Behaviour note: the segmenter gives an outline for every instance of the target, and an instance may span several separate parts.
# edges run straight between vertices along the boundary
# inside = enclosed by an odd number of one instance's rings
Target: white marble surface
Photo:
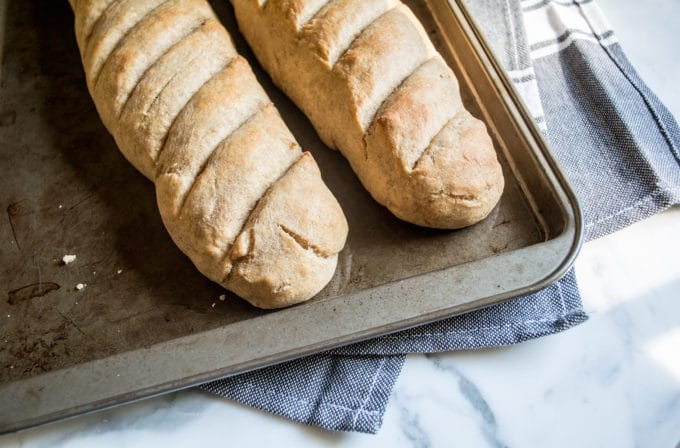
[[[678,52],[678,28],[680,28],[680,0],[597,0],[617,35],[624,50],[640,75],[648,85],[664,102],[676,118],[680,117],[680,90],[677,83],[680,78],[680,58],[675,56]]]
[[[576,264],[584,302],[592,316],[588,322],[567,332],[505,349],[409,357],[396,386],[378,435],[333,433],[301,425],[198,392],[181,392],[0,438],[0,446],[54,447],[185,446],[392,446],[437,447],[441,446],[640,447],[678,447],[680,440],[680,238],[680,209],[675,209],[585,246]],[[680,23],[680,3],[676,0],[599,0],[623,44],[643,76],[679,118],[680,106],[676,81],[680,76],[680,58],[670,58],[651,42],[665,34],[670,38]]]

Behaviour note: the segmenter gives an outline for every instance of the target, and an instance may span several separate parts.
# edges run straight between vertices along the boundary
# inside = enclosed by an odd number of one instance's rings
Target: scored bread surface
[[[409,9],[398,0],[232,0],[239,26],[258,59],[274,80],[306,114],[326,144],[341,151],[373,197],[400,218],[419,225],[440,228],[459,228],[478,222],[489,214],[500,198],[504,185],[502,171],[485,125],[470,114],[463,106],[455,76],[431,43],[421,24]]]
[[[85,70],[87,85],[101,118],[126,158],[142,173],[155,183],[160,216],[174,241],[203,274],[257,306],[274,309],[309,299],[323,288],[332,277],[347,234],[347,223],[338,203],[323,182],[313,156],[303,152],[254,75],[247,61],[237,54],[230,37],[205,0],[69,0],[75,14],[75,32]]]

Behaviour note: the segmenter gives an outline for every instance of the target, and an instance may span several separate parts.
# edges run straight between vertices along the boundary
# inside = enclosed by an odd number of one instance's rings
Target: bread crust
[[[487,216],[500,199],[504,186],[502,170],[484,124],[470,115],[462,103],[455,75],[434,48],[421,24],[409,9],[397,0],[232,0],[240,28],[258,59],[277,85],[304,111],[325,143],[341,151],[371,195],[401,219],[423,226],[439,228],[461,228],[475,223]]]
[[[159,210],[164,223],[173,240],[202,273],[260,308],[278,308],[307,300],[320,291],[332,277],[347,235],[348,226],[339,204],[323,182],[312,155],[303,152],[254,75],[247,61],[236,53],[232,41],[205,0],[69,0],[75,12],[76,37],[81,51],[88,87],[103,122],[128,160],[155,184]]]

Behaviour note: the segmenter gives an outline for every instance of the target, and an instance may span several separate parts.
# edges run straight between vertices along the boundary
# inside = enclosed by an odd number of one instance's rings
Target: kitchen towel
[[[576,192],[584,212],[587,240],[603,236],[680,202],[680,131],[672,116],[639,77],[626,58],[616,38],[594,0],[465,0],[468,6],[540,128],[546,133],[552,149]],[[575,277],[572,270],[561,280],[541,292],[471,313],[309,357],[203,385],[203,389],[233,400],[301,422],[330,429],[374,433],[379,429],[390,392],[404,362],[404,354],[447,351],[507,345],[565,330],[584,321],[587,317],[582,308]]]

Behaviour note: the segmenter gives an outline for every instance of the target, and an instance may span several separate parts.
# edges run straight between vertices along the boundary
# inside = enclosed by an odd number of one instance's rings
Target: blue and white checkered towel
[[[587,240],[603,236],[680,202],[680,131],[672,116],[641,80],[626,58],[615,36],[594,0],[465,0],[540,127],[547,133],[553,151],[576,191],[585,215]],[[533,296],[516,299],[490,308],[310,357],[203,385],[204,389],[234,400],[302,422],[334,430],[347,430],[374,433],[379,429],[390,393],[407,353],[435,352],[507,345],[565,330],[585,320],[573,271],[560,281]]]

